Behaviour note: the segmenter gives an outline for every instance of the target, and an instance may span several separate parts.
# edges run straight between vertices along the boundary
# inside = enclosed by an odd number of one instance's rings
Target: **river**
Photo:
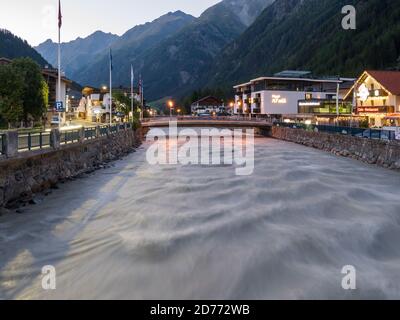
[[[310,299],[391,299],[400,297],[400,174],[295,144],[261,137],[255,139],[255,168],[252,176],[236,176],[232,166],[153,166],[146,161],[147,142],[132,154],[108,168],[74,181],[63,184],[42,202],[28,207],[25,213],[0,216],[0,299]],[[343,290],[341,269],[348,264],[356,268],[357,290]],[[53,265],[56,271],[56,290],[43,291],[41,270],[44,265]]]

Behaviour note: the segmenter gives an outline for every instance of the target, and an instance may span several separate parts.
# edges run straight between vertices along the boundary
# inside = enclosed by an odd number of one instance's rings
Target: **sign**
[[[359,97],[361,101],[365,101],[369,98],[370,94],[370,93],[366,85],[364,84],[363,84],[359,87],[357,96]]]
[[[395,138],[396,140],[400,140],[400,127],[397,127],[395,133]]]
[[[272,95],[272,103],[275,104],[285,104],[287,103],[287,99],[286,98],[282,98],[281,95]]]
[[[62,101],[58,101],[56,102],[55,103],[55,110],[58,112],[65,112],[64,105],[63,107],[63,103]]]
[[[363,107],[358,107],[357,110],[358,113],[386,113],[390,112],[391,107],[389,106],[367,106]]]

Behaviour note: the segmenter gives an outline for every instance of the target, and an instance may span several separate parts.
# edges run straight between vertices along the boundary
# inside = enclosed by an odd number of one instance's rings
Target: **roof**
[[[393,95],[400,95],[400,71],[383,71],[367,70],[366,73],[376,80],[378,82],[388,91]]]
[[[384,90],[386,90],[388,94],[396,95],[400,95],[400,71],[384,71],[372,70],[368,70],[363,72],[361,76],[359,77],[355,83],[349,90],[346,94],[344,98],[347,99],[353,92],[356,85],[361,82],[365,80],[365,78],[369,76],[379,83],[380,83]]]
[[[268,80],[273,80],[292,81],[296,81],[311,82],[315,82],[334,83],[341,83],[343,82],[342,79],[326,79],[306,78],[299,78],[281,77],[262,77],[255,79],[251,80],[252,83],[257,81]]]
[[[202,98],[197,101],[193,102],[192,105],[202,105],[204,102],[204,105],[219,105],[221,104],[221,100],[213,96],[207,96],[203,98]]]
[[[274,74],[275,77],[298,77],[296,78],[311,76],[312,72],[310,71],[302,71],[290,70],[287,70]]]
[[[44,68],[46,69],[42,69],[42,74],[46,76],[48,76],[54,78],[58,78],[58,70],[56,69],[50,69]],[[69,79],[62,75],[61,80],[67,83],[72,84],[73,81]]]
[[[4,64],[8,64],[12,62],[13,61],[9,59],[4,57],[0,57],[0,63]]]

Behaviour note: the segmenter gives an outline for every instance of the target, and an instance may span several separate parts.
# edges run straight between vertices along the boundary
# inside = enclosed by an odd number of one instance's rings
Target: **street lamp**
[[[174,103],[171,99],[168,103],[168,105],[170,109],[170,118],[172,118],[172,111],[174,107]]]

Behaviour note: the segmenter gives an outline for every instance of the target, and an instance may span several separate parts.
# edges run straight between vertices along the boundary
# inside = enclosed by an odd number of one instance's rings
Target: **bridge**
[[[269,129],[273,125],[264,119],[254,119],[246,118],[226,117],[175,117],[171,118],[167,117],[159,117],[157,118],[147,119],[141,123],[144,128],[158,128],[169,127],[170,121],[176,121],[178,127],[206,127],[229,128],[246,128]]]

